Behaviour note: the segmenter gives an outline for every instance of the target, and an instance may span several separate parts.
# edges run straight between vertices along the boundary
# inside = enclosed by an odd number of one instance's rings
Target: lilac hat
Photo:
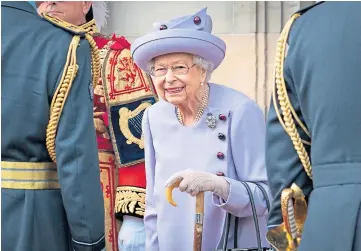
[[[206,7],[194,15],[181,17],[162,23],[157,23],[153,24],[153,31],[135,40],[131,46],[131,52],[133,60],[142,70],[148,72],[147,65],[152,59],[158,56],[173,53],[182,52],[197,55],[213,63],[215,69],[217,68],[225,57],[226,45],[223,40],[211,34],[212,28],[212,18],[206,13],[207,9]]]

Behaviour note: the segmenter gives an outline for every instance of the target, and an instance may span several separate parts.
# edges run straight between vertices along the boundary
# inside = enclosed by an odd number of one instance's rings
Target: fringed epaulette
[[[70,32],[74,35],[70,43],[68,52],[61,79],[55,92],[51,103],[50,112],[50,117],[47,129],[46,138],[46,144],[49,155],[54,163],[56,163],[56,158],[55,143],[57,130],[63,108],[78,70],[77,59],[77,55],[76,51],[80,43],[81,37],[85,37],[88,42],[89,42],[91,50],[91,59],[92,81],[94,89],[100,79],[100,63],[99,52],[93,37],[82,28],[68,23],[59,19],[43,14],[44,19],[61,28]]]
[[[55,17],[52,17],[44,13],[42,15],[44,19],[56,26],[61,28],[75,35],[84,36],[86,33],[86,31],[80,27],[69,23],[59,19]]]

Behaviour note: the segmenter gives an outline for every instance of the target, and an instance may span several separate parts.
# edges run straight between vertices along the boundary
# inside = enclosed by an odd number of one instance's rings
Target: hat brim
[[[208,61],[212,62],[215,70],[221,63],[225,56],[226,46],[223,40],[207,32],[194,30],[176,29],[171,29],[167,30],[163,30],[150,33],[139,38],[134,41],[131,46],[131,50],[133,61],[144,71],[149,72],[147,68],[148,63],[155,57],[171,53],[187,53],[199,56]]]

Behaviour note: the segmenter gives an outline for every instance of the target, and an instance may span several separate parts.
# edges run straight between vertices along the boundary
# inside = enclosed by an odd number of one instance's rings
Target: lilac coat
[[[223,172],[230,184],[230,193],[226,202],[211,192],[205,193],[205,206],[202,251],[211,251],[217,248],[221,243],[226,211],[239,217],[238,242],[240,248],[257,247],[255,230],[250,202],[246,189],[239,181],[256,181],[267,182],[267,176],[264,163],[265,149],[265,123],[263,113],[255,102],[243,94],[227,87],[215,84],[210,84],[210,90],[209,103],[200,121],[193,126],[187,127],[180,124],[177,119],[174,105],[162,100],[146,110],[143,119],[143,131],[145,139],[145,158],[147,183],[146,192],[146,209],[144,218],[146,233],[146,251],[191,251],[193,246],[193,233],[195,213],[195,198],[176,189],[173,192],[173,197],[179,206],[174,207],[168,203],[165,197],[165,183],[168,178],[175,173],[188,168],[211,173]],[[263,246],[268,246],[265,236],[267,230],[265,217],[267,213],[266,202],[262,193],[254,184],[249,183],[254,196],[260,227]],[[215,115],[217,122],[215,130],[209,128],[206,119],[207,112]],[[229,246],[233,245],[233,230],[231,229],[229,239]],[[224,122],[218,118],[221,113],[227,118]],[[224,160],[217,157],[218,151],[224,154]],[[225,135],[225,140],[218,139],[219,132]],[[265,185],[267,192],[269,188]]]

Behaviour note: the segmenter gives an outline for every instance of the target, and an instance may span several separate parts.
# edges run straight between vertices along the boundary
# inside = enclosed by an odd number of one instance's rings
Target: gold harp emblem
[[[141,104],[140,104],[136,109],[132,111],[125,107],[119,109],[119,122],[120,130],[127,140],[126,143],[129,144],[136,144],[138,145],[140,149],[144,149],[144,141],[142,131],[142,120],[143,114],[145,109],[151,106],[151,103],[145,102]],[[130,123],[136,131],[141,135],[140,139],[133,135],[129,127]]]

